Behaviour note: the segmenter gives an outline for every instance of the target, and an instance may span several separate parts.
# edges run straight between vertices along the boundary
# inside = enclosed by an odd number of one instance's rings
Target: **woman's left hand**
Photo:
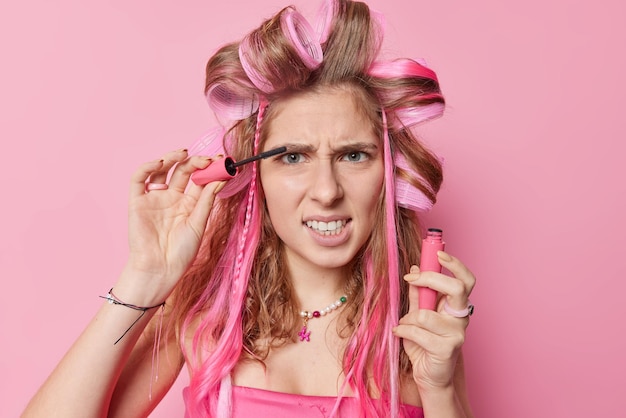
[[[394,328],[394,335],[403,339],[403,346],[412,364],[414,380],[420,390],[429,390],[452,387],[458,357],[465,338],[465,331],[469,322],[469,317],[458,318],[448,313],[444,308],[446,302],[452,310],[461,311],[468,307],[470,294],[475,284],[475,277],[462,262],[446,253],[439,251],[438,256],[440,264],[452,273],[454,277],[435,272],[420,272],[418,266],[413,266],[410,273],[403,277],[409,284],[409,312],[402,317],[398,326]],[[418,295],[419,287],[427,287],[437,291],[441,296],[436,311],[419,309]]]

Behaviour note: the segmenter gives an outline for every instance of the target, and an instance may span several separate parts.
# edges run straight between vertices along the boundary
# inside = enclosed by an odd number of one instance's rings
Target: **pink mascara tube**
[[[437,251],[443,251],[445,247],[445,243],[442,237],[442,230],[435,228],[428,228],[427,235],[423,240],[422,245],[422,250],[420,264],[420,271],[428,271],[441,272],[442,268],[438,260]],[[425,287],[419,287],[419,309],[425,309],[434,310],[437,302],[437,293],[435,290]]]
[[[195,171],[191,176],[191,180],[198,185],[204,185],[214,181],[225,181],[234,178],[238,171],[238,167],[248,163],[282,153],[286,152],[286,147],[282,146],[259,154],[255,156],[236,162],[229,156],[221,160],[218,160],[210,164],[207,168]]]

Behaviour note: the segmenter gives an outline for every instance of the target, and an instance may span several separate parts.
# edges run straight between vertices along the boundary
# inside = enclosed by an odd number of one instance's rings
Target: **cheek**
[[[369,175],[356,178],[356,181],[353,180],[350,187],[358,193],[358,198],[362,206],[366,208],[372,216],[374,216],[374,212],[380,201],[380,200],[384,198],[384,171],[381,163],[380,167],[376,167],[376,169],[369,173]],[[370,185],[370,187],[363,187],[363,185]]]
[[[278,220],[292,212],[297,206],[302,196],[302,191],[304,188],[303,182],[299,182],[292,176],[283,176],[271,174],[261,175],[261,183],[267,208],[272,221]]]

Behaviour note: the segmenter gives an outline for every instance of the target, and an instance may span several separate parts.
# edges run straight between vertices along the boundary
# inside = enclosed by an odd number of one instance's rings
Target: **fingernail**
[[[452,257],[450,255],[443,251],[438,251],[437,254],[440,259],[444,261],[451,261],[452,259]]]
[[[221,181],[216,188],[213,193],[215,195],[219,193],[224,187],[226,185],[226,181]]]
[[[414,265],[412,265],[410,269],[410,273],[419,273],[420,271],[418,266]]]
[[[187,148],[184,148],[177,150],[177,152],[186,152],[188,151]]]

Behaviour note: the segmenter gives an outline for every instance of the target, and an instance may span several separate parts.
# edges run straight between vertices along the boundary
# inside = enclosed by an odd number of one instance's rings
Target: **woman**
[[[224,46],[208,61],[206,91],[209,103],[225,126],[224,148],[236,161],[283,146],[286,152],[242,167],[232,181],[198,184],[188,181],[194,172],[225,161],[179,150],[141,166],[132,178],[129,222],[130,250],[128,263],[99,312],[30,403],[23,416],[147,416],[167,391],[186,362],[191,378],[185,395],[188,416],[386,416],[469,417],[461,350],[469,315],[469,295],[475,282],[471,273],[458,259],[439,251],[437,260],[455,276],[419,271],[421,230],[416,213],[431,207],[442,179],[440,162],[417,141],[410,127],[441,114],[444,102],[434,72],[414,60],[381,61],[377,59],[383,32],[379,18],[361,2],[327,1],[317,34],[294,8],[285,8],[238,43]],[[418,294],[424,286],[441,293],[435,310],[419,309]]]

